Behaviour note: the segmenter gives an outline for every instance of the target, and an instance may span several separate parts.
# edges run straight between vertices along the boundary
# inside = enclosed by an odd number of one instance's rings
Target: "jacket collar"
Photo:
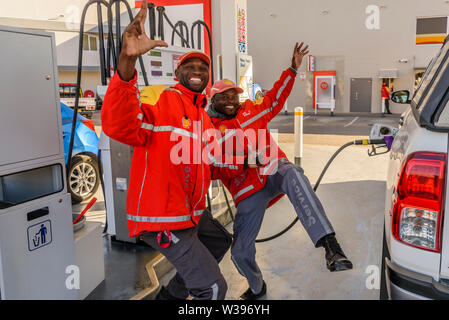
[[[212,104],[211,104],[207,107],[206,111],[210,118],[220,119],[225,120],[229,120],[233,118],[221,113],[214,108]]]
[[[203,108],[207,105],[207,96],[201,93],[195,92],[187,88],[179,83],[177,83],[173,88],[179,91],[190,100],[191,100],[193,104],[199,106]]]

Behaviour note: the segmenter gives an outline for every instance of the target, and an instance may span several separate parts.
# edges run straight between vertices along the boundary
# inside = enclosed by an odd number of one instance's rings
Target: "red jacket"
[[[246,100],[238,111],[236,116],[231,119],[227,119],[212,108],[208,111],[214,125],[219,131],[222,137],[219,141],[223,150],[224,158],[231,151],[236,159],[240,159],[247,155],[249,149],[264,153],[265,158],[264,165],[257,168],[247,169],[239,175],[233,178],[223,178],[221,179],[233,196],[236,205],[241,201],[265,187],[267,176],[275,173],[280,159],[288,160],[285,154],[278,146],[267,129],[268,122],[272,120],[282,109],[285,102],[290,94],[295,81],[296,71],[291,68],[287,68],[282,74],[271,90],[267,92],[262,101],[257,103],[250,100]],[[273,204],[283,196],[283,194],[270,202],[269,207]],[[226,158],[224,162],[229,162]]]
[[[224,165],[217,162],[211,167],[209,161],[215,158],[209,153],[202,153],[206,145],[217,145],[216,139],[204,134],[207,129],[213,129],[213,125],[204,109],[207,100],[203,94],[196,93],[179,84],[163,91],[155,105],[141,104],[137,83],[137,72],[131,81],[127,82],[120,79],[117,72],[110,82],[101,113],[103,131],[111,138],[134,147],[127,198],[127,219],[130,237],[152,231],[160,231],[190,228],[197,224],[205,208],[205,195],[210,185],[211,173],[215,178],[230,177],[238,173],[237,167]]]
[[[382,86],[381,95],[382,93],[382,98],[389,99],[389,88],[386,86]]]

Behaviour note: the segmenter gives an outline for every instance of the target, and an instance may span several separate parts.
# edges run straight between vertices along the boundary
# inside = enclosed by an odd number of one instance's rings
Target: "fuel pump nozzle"
[[[386,137],[385,137],[381,139],[369,139],[355,140],[353,144],[356,145],[371,145],[371,149],[367,151],[369,156],[374,156],[384,154],[388,152],[389,152],[390,148],[385,138],[388,138]],[[378,150],[383,150],[379,152]]]
[[[358,144],[364,144],[371,145],[371,150],[368,150],[368,156],[374,156],[384,154],[389,152],[390,150],[395,136],[398,131],[398,128],[385,124],[377,123],[373,125],[370,133],[370,137],[366,143],[355,143]],[[359,141],[364,141],[363,139]]]

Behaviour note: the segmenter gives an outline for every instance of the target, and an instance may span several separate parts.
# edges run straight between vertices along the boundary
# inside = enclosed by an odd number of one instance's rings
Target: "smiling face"
[[[223,92],[215,94],[212,98],[211,101],[212,104],[217,111],[228,116],[235,117],[239,108],[240,108],[239,98],[237,90],[233,89],[230,89]]]
[[[206,87],[209,81],[209,66],[202,60],[198,58],[190,58],[181,64],[175,72],[176,77],[179,79],[180,84],[191,90],[195,92],[202,92]]]

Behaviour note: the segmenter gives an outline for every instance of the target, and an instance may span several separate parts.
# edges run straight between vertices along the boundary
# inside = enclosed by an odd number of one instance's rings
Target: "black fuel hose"
[[[201,20],[197,20],[192,24],[191,31],[191,42],[192,48],[195,48],[194,39],[194,35],[193,35],[195,26],[198,26],[198,36],[199,34],[198,43],[198,47],[201,51],[201,46],[200,35],[201,35],[200,31],[200,27],[201,25],[205,28],[208,35],[209,44],[210,52],[210,62],[211,76],[211,80],[212,86],[214,83],[214,65],[212,49],[212,39],[210,30],[208,26],[205,22]]]
[[[328,169],[330,165],[335,159],[340,152],[346,148],[353,145],[366,145],[385,144],[384,139],[375,140],[366,139],[362,140],[357,140],[349,142],[340,147],[332,156],[328,161],[326,165],[322,171],[313,189],[315,193],[323,177]],[[279,237],[285,233],[289,230],[296,224],[299,219],[300,218],[296,217],[288,226],[278,233],[269,237],[261,239],[256,239],[255,242],[257,243],[266,242],[274,239]]]

